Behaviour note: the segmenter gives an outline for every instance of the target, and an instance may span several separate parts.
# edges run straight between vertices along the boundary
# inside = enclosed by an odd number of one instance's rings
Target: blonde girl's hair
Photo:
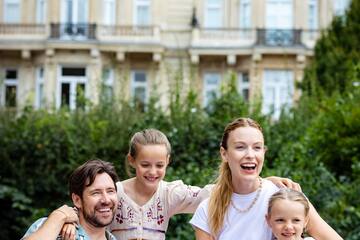
[[[208,211],[209,217],[209,223],[212,235],[216,238],[223,226],[224,221],[226,213],[230,204],[231,197],[233,192],[232,179],[230,168],[227,162],[222,161],[219,168],[219,175],[216,180],[214,188],[210,196],[209,203]],[[255,121],[249,118],[237,118],[225,127],[221,141],[220,146],[226,150],[228,147],[227,143],[230,133],[236,129],[242,127],[254,127],[262,132],[261,126]]]
[[[301,192],[292,189],[284,188],[282,189],[281,189],[277,192],[273,194],[269,200],[267,215],[270,216],[271,214],[271,212],[275,202],[280,199],[285,200],[293,201],[301,203],[304,207],[305,212],[305,217],[307,217],[309,212],[309,204],[308,200],[305,195]]]
[[[156,129],[151,128],[149,129],[145,129],[141,131],[135,133],[132,137],[129,144],[129,148],[128,155],[135,159],[138,153],[141,146],[152,145],[163,145],[166,147],[167,151],[167,155],[170,156],[171,152],[171,147],[170,143],[168,139],[164,133]],[[126,159],[125,163],[126,171],[129,176],[132,176],[133,174],[129,165],[128,161]]]

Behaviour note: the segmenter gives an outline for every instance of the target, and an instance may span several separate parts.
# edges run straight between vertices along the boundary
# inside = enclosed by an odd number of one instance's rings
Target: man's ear
[[[227,153],[225,149],[221,146],[220,149],[220,155],[223,162],[228,162],[227,157]]]
[[[82,207],[82,201],[79,195],[78,195],[74,193],[71,194],[73,195],[71,195],[73,203],[76,208],[81,209]]]

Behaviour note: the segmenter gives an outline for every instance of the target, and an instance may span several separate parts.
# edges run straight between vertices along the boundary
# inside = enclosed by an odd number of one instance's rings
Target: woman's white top
[[[272,232],[266,221],[265,216],[267,212],[269,198],[280,189],[270,181],[263,179],[262,189],[258,199],[253,207],[247,212],[239,212],[230,204],[224,220],[224,225],[216,239],[227,240],[231,240],[235,239],[240,240],[272,240]],[[192,225],[210,234],[210,229],[208,220],[208,206],[209,198],[201,203],[190,221]],[[231,198],[233,202],[238,209],[244,209],[250,205],[256,196],[257,191],[247,194],[239,194],[233,193]]]

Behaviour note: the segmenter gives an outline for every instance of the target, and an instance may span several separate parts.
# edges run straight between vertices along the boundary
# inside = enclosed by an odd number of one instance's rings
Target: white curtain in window
[[[222,23],[222,0],[207,0],[206,2],[205,11],[204,27],[207,28],[221,28],[223,24]]]
[[[239,18],[239,24],[240,28],[251,28],[251,1],[249,0],[242,0],[240,1]]]
[[[204,83],[203,100],[203,104],[205,107],[208,106],[213,99],[219,96],[220,92],[221,77],[219,73],[218,73],[212,72],[214,73],[205,73],[204,76]]]
[[[136,0],[134,16],[135,20],[134,18],[135,25],[140,25],[138,26],[145,25],[150,25],[150,1],[148,0]]]
[[[37,0],[36,5],[36,17],[37,23],[45,23],[46,21],[46,0]]]
[[[115,25],[115,21],[116,5],[115,0],[103,0],[103,23],[107,25]]]
[[[269,29],[289,29],[293,28],[293,4],[292,0],[267,0],[266,3],[266,27]]]
[[[265,70],[263,80],[263,86],[262,93],[263,97],[262,110],[264,114],[268,114],[272,112],[274,118],[277,119],[279,118],[282,108],[288,109],[292,104],[293,95],[294,91],[294,80],[293,72],[288,70]]]
[[[308,28],[311,29],[318,29],[318,0],[308,0]]]
[[[7,23],[19,23],[20,21],[21,12],[20,11],[20,0],[4,0],[4,22]]]
[[[344,15],[346,10],[347,10],[348,6],[349,8],[350,2],[352,0],[333,0],[333,4],[334,14],[339,16],[340,15]]]

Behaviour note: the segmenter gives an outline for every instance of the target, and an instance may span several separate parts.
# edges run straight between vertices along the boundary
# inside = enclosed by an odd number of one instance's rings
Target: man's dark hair
[[[116,190],[116,183],[119,179],[114,167],[112,163],[104,161],[97,159],[93,160],[89,160],[80,166],[70,175],[69,180],[69,193],[71,198],[72,193],[76,194],[82,198],[82,196],[84,189],[92,184],[98,174],[107,173],[112,179]]]

